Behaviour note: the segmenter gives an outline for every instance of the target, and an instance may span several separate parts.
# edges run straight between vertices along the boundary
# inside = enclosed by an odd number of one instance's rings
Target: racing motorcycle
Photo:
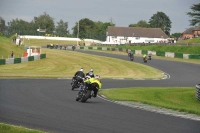
[[[151,60],[152,59],[150,54],[149,56],[148,54],[148,60]]]
[[[130,61],[133,61],[134,59],[133,55],[131,58],[130,56]]]
[[[72,84],[71,82],[72,89],[70,90],[74,90],[75,88],[79,88],[81,84],[82,83],[75,78],[72,78]]]
[[[147,63],[148,58],[147,57],[143,57],[144,64],[145,63]]]
[[[84,103],[85,102],[90,98],[91,98],[91,94],[93,90],[92,88],[94,87],[98,87],[98,84],[96,83],[94,83],[90,84],[87,88],[86,86],[82,86],[81,92],[80,90],[76,98],[76,101],[80,101],[79,100]]]
[[[72,50],[74,51],[75,50],[75,46],[72,46]]]

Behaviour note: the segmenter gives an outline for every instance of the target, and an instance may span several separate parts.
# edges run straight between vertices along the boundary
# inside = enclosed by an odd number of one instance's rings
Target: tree
[[[73,28],[72,27],[73,33],[74,36],[79,35],[77,36],[81,39],[83,39],[87,38],[87,34],[92,34],[95,26],[95,23],[91,20],[87,18],[83,18],[85,19],[82,19],[78,22],[77,22]]]
[[[149,28],[150,26],[145,20],[141,20],[137,23],[138,27],[140,27]]]
[[[97,21],[99,22],[95,22],[95,29],[93,35],[94,35],[93,38],[94,39],[105,41],[106,39],[106,35],[108,25],[109,26],[115,26],[114,22],[113,24],[111,20],[111,22],[105,22]]]
[[[3,33],[4,33],[6,29],[5,21],[1,16],[0,19],[0,32]]]
[[[150,26],[145,20],[141,20],[136,24],[130,24],[129,27],[138,27],[149,28]]]
[[[57,25],[55,29],[56,33],[56,35],[63,36],[63,37],[66,36],[64,37],[68,36],[69,32],[68,27],[68,22],[65,22],[61,19],[58,23],[57,21]]]
[[[24,34],[28,34],[28,32],[30,29],[31,28],[29,22],[24,21],[24,20],[16,18],[16,19],[11,20],[13,21],[8,22],[8,30],[9,34],[13,34],[17,33],[23,35]]]
[[[168,35],[170,35],[171,22],[169,18],[165,13],[161,12],[157,12],[156,14],[152,14],[154,15],[150,18],[149,23],[151,28],[160,28]]]
[[[136,24],[130,24],[129,27],[138,27],[138,25]]]
[[[197,25],[195,24],[200,24],[200,3],[198,4],[193,4],[193,7],[192,5],[190,9],[194,12],[188,12],[187,15],[188,15],[194,19],[188,20],[190,21],[190,25],[193,26]]]
[[[40,17],[34,17],[35,29],[36,31],[38,28],[42,29],[46,29],[46,33],[53,33],[53,32],[55,28],[55,26],[53,18],[49,16],[45,11],[44,14],[39,16]]]
[[[181,33],[174,33],[169,36],[172,38],[179,38],[181,35]]]
[[[105,41],[106,39],[106,34],[107,28],[108,26],[112,26],[116,25],[111,22],[113,21],[109,22],[105,22],[105,23],[100,21],[96,22],[93,21],[87,18],[86,18],[79,20],[79,23],[76,23],[74,27],[72,28],[74,37],[76,37],[79,32],[79,37],[80,39],[84,39],[87,38],[100,40]]]

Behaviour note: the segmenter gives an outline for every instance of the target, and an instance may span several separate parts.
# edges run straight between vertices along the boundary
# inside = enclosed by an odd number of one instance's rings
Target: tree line
[[[37,17],[34,17],[32,21],[30,22],[25,21],[21,19],[16,18],[6,24],[4,19],[0,16],[0,34],[11,35],[17,33],[21,35],[42,35],[66,37],[80,37],[78,38],[83,39],[87,38],[100,40],[105,41],[107,28],[109,26],[115,26],[115,25],[112,20],[109,22],[93,21],[88,18],[84,18],[75,23],[75,24],[72,28],[72,33],[69,32],[68,22],[64,22],[61,18],[60,21],[55,24],[54,20],[50,15],[45,12],[43,14]],[[156,28],[160,28],[169,36],[170,36],[171,23],[172,23],[170,19],[165,13],[161,12],[158,12],[152,16],[149,20],[149,22],[144,21],[146,20],[141,20],[136,23],[130,24],[129,27],[137,27]],[[200,2],[199,4],[195,4],[190,7],[192,11],[192,12],[185,13],[193,18],[190,21],[191,26],[194,26],[200,24]],[[180,33],[173,33],[175,34],[171,34],[171,37],[176,37],[176,38],[180,37]],[[41,29],[39,31],[37,29]],[[40,32],[42,30],[44,32]]]

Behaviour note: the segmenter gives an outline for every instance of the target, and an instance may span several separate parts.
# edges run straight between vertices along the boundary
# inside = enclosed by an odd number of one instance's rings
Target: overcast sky
[[[75,23],[84,18],[88,18],[93,21],[110,22],[112,18],[112,20],[116,26],[121,26],[126,27],[130,24],[136,23],[141,20],[145,20],[148,22],[151,17],[159,11],[165,13],[170,19],[172,23],[171,33],[181,32],[181,33],[191,26],[190,25],[189,21],[191,18],[185,13],[192,11],[190,8],[193,4],[197,4],[200,3],[200,0],[0,0],[0,15],[6,22],[6,23],[16,18],[24,20],[29,22],[35,18],[33,17],[37,17],[41,15],[45,12],[51,16],[54,20],[55,24],[61,19],[65,22],[68,22],[70,33],[72,32],[71,30]]]

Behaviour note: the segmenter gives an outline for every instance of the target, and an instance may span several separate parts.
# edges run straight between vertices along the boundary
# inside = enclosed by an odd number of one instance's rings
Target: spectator
[[[19,47],[21,44],[21,40],[19,38]]]
[[[14,52],[12,50],[11,57],[12,58],[14,58]]]

